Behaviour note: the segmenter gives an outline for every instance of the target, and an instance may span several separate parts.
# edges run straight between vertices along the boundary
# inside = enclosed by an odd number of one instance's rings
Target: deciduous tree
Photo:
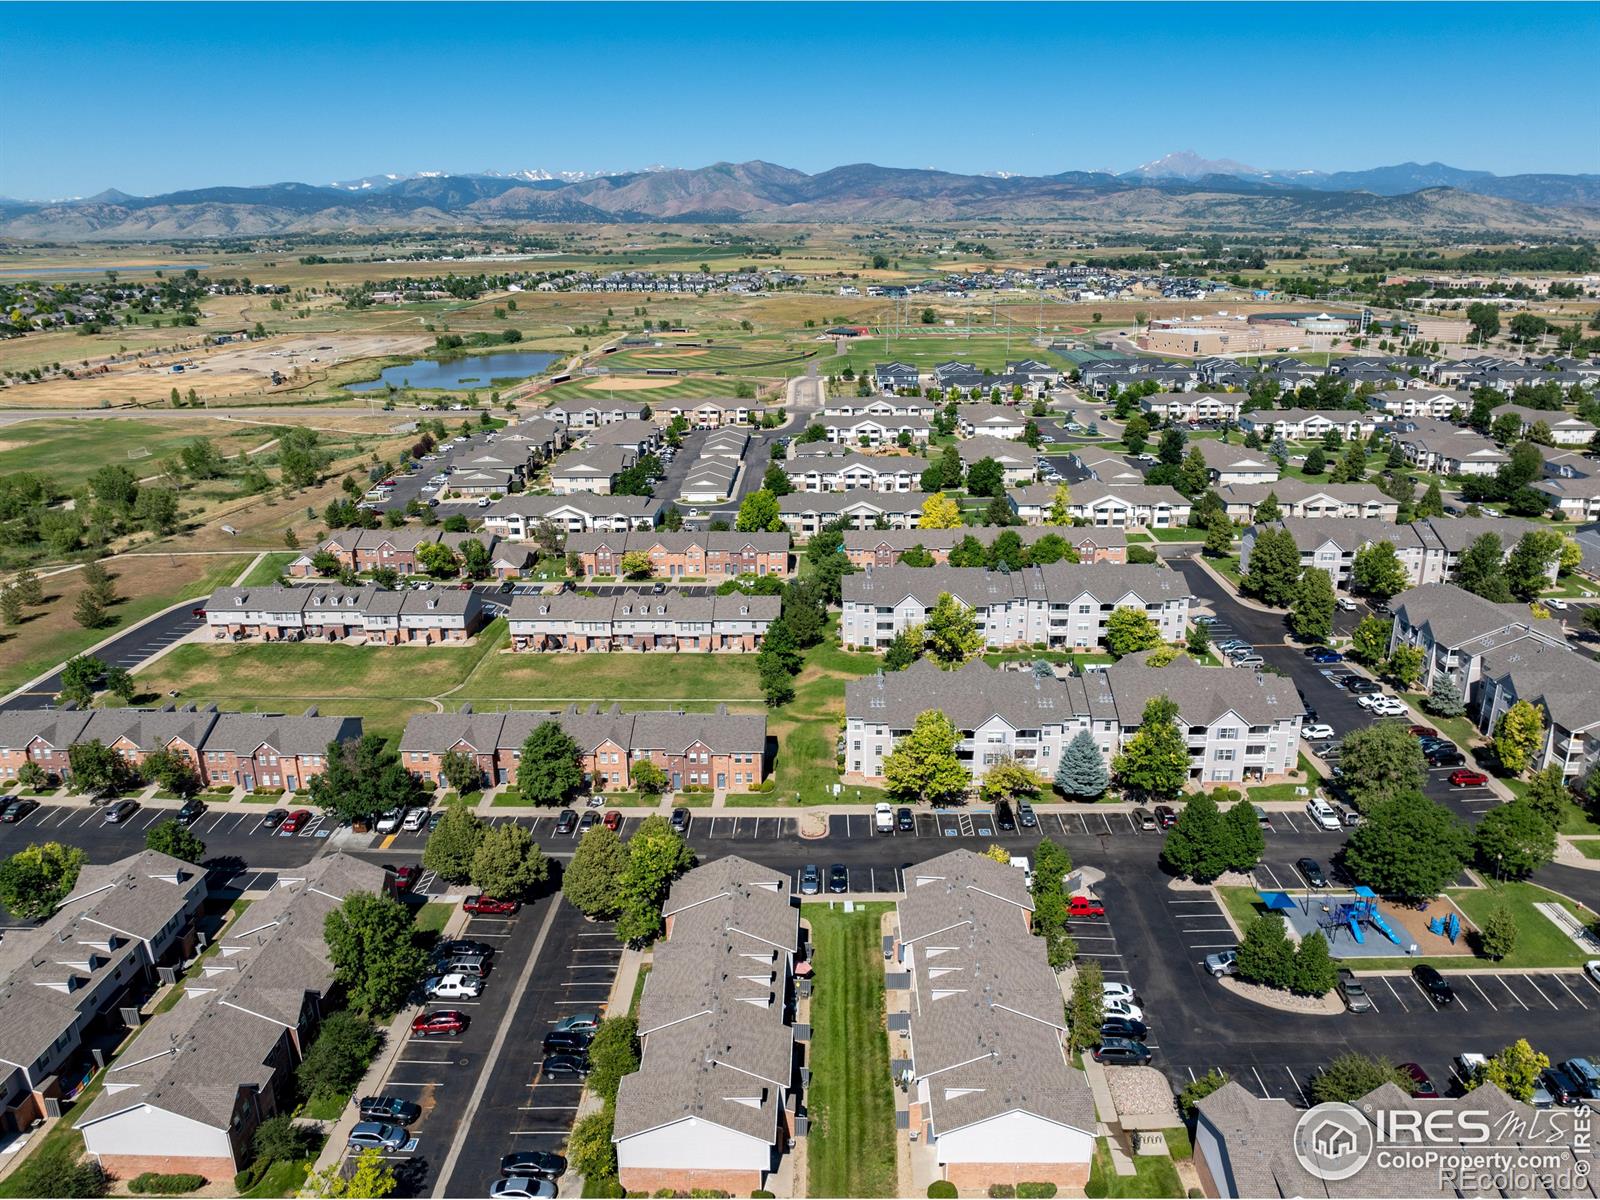
[[[1493,744],[1496,757],[1502,769],[1513,775],[1520,775],[1534,760],[1544,740],[1545,724],[1542,710],[1526,700],[1518,700],[1500,716],[1494,727]]]
[[[1493,873],[1496,879],[1525,877],[1552,859],[1556,848],[1555,830],[1525,798],[1489,809],[1474,829],[1473,844],[1476,861],[1484,872]]]
[[[149,827],[146,832],[146,848],[191,863],[198,864],[204,861],[206,850],[205,843],[188,827],[173,818],[168,818]]]
[[[555,720],[547,720],[535,727],[524,742],[518,762],[515,782],[519,795],[531,805],[559,805],[579,790],[584,780],[579,745]]]
[[[527,828],[512,821],[487,828],[480,839],[470,867],[471,884],[486,894],[503,899],[521,898],[547,881],[549,874],[549,862]]]
[[[30,844],[0,863],[0,902],[8,912],[25,920],[38,920],[51,914],[59,902],[71,893],[87,856],[82,849],[53,842]]]
[[[1155,799],[1173,799],[1180,793],[1188,779],[1190,761],[1185,739],[1177,724],[1178,710],[1176,704],[1164,694],[1151,697],[1144,707],[1140,728],[1113,762],[1113,770],[1124,786],[1138,795]]]
[[[1397,553],[1393,543],[1386,539],[1359,548],[1352,561],[1351,580],[1353,591],[1386,602],[1409,586],[1409,576]]]
[[[1289,620],[1296,634],[1304,640],[1324,640],[1331,634],[1335,599],[1333,588],[1326,571],[1319,568],[1307,568],[1295,588]]]
[[[671,828],[665,817],[655,814],[645,819],[628,844],[628,863],[619,888],[616,933],[619,940],[634,946],[649,945],[663,930],[661,908],[672,881],[694,865],[694,855],[685,842]]]
[[[351,1008],[364,1015],[384,1020],[399,1009],[426,968],[426,954],[414,943],[411,916],[402,903],[389,896],[358,891],[347,894],[339,907],[326,914],[324,934],[337,980],[344,986]]]
[[[1352,731],[1343,741],[1340,756],[1340,786],[1351,803],[1364,812],[1372,806],[1399,793],[1421,791],[1426,777],[1426,760],[1419,743],[1404,725],[1396,723],[1381,723]]]
[[[1107,617],[1105,639],[1108,650],[1118,658],[1159,645],[1161,640],[1159,631],[1154,621],[1140,608],[1127,606],[1114,609]]]
[[[917,715],[911,730],[885,759],[883,768],[887,789],[900,799],[938,804],[957,799],[965,793],[971,782],[970,774],[957,757],[956,751],[959,735],[947,716],[938,710],[928,710]]]
[[[957,601],[950,593],[941,593],[932,609],[928,611],[924,626],[926,652],[935,661],[946,667],[959,665],[977,654],[983,648],[983,635],[978,631],[975,611]]]
[[[597,825],[589,830],[580,841],[573,858],[563,875],[562,890],[564,897],[586,915],[598,918],[614,916],[620,907],[621,883],[628,864],[628,849],[614,831],[602,825]]]
[[[429,836],[422,857],[423,866],[447,882],[462,883],[470,877],[472,864],[482,838],[485,825],[467,806],[458,804],[449,806],[438,824]]]
[[[919,528],[928,529],[939,529],[958,528],[962,524],[960,508],[956,501],[948,497],[942,492],[935,492],[927,497],[922,506],[919,522]]]
[[[1346,846],[1346,862],[1354,876],[1380,894],[1406,900],[1420,900],[1432,897],[1459,875],[1468,853],[1471,838],[1464,824],[1446,808],[1414,791],[1395,794],[1370,806],[1363,824],[1354,831]]]

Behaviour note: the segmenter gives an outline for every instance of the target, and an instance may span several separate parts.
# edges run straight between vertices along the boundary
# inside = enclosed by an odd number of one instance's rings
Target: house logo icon
[[[1332,1182],[1347,1179],[1359,1172],[1371,1157],[1375,1141],[1373,1128],[1357,1109],[1347,1104],[1337,1102],[1317,1105],[1302,1116],[1295,1127],[1293,1139],[1296,1158],[1308,1172],[1320,1180]]]

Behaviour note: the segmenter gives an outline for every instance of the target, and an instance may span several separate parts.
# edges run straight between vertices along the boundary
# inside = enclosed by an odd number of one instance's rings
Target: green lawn
[[[314,1157],[293,1161],[280,1160],[273,1163],[255,1186],[241,1194],[244,1200],[261,1200],[296,1195],[302,1187],[315,1161]]]
[[[1184,542],[1204,542],[1205,534],[1204,530],[1194,529],[1185,526],[1173,528],[1149,528],[1145,531],[1156,541],[1167,543]]]
[[[243,426],[210,418],[159,420],[111,418],[85,420],[67,418],[24,422],[8,426],[0,445],[0,473],[28,472],[48,477],[64,490],[77,487],[99,468],[110,465],[125,466],[138,478],[161,474],[160,461],[197,437],[206,436],[221,454],[232,455],[271,441],[275,433],[265,426]]]
[[[754,654],[651,654],[617,653],[557,654],[493,654],[452,697],[456,699],[519,699],[559,701],[697,700],[710,701],[731,700],[760,701]]]
[[[414,915],[414,925],[417,932],[438,934],[442,931],[455,909],[455,905],[443,902],[429,901],[421,905]]]
[[[811,1010],[812,1040],[811,1127],[808,1144],[808,1195],[817,1196],[877,1197],[898,1195],[893,1093],[884,1020],[884,977],[881,955],[880,918],[891,906],[885,903],[866,903],[850,913],[819,903],[802,905],[802,916],[810,922],[819,967]]]
[[[242,586],[255,587],[271,585],[286,571],[290,563],[300,555],[301,551],[284,551],[265,554],[244,578]]]
[[[1572,844],[1584,857],[1592,859],[1600,859],[1600,839],[1575,839]]]
[[[1131,1157],[1137,1174],[1129,1176],[1116,1175],[1104,1139],[1098,1139],[1085,1192],[1086,1197],[1140,1198],[1179,1197],[1185,1193],[1172,1160],[1164,1156],[1138,1155]]]
[[[630,1000],[629,1011],[629,1016],[636,1016],[638,1008],[646,983],[648,976],[652,969],[652,964],[645,963],[640,966],[635,982]]]
[[[796,679],[796,697],[791,703],[768,714],[768,730],[781,747],[775,771],[774,803],[820,804],[847,798],[850,802],[875,803],[885,795],[875,788],[851,788],[846,797],[835,798],[830,789],[840,780],[835,746],[843,728],[844,686],[851,680],[878,671],[882,660],[876,655],[842,649],[836,642],[838,618],[830,618],[824,641],[806,652],[803,667]]]

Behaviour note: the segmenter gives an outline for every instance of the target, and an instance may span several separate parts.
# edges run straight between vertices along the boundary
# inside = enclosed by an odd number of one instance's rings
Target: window
[[[1216,751],[1215,756],[1216,761],[1223,762],[1230,762],[1234,760],[1235,756],[1235,750],[1231,748],[1224,748]]]
[[[1221,740],[1237,740],[1239,736],[1239,732],[1237,728],[1229,727],[1225,727],[1217,731],[1217,737]]]

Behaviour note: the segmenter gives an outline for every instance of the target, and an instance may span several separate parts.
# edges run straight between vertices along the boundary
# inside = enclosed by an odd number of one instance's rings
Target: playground
[[[1447,897],[1437,897],[1420,909],[1383,900],[1363,885],[1350,891],[1297,893],[1261,892],[1259,901],[1269,909],[1281,912],[1297,939],[1322,931],[1334,957],[1344,959],[1401,957],[1411,953],[1432,958],[1457,955],[1472,956],[1465,936],[1473,927],[1461,910]]]

